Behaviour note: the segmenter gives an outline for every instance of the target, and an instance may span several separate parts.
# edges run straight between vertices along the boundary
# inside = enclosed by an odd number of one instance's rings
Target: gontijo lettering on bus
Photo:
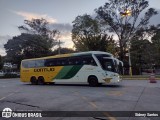
[[[54,68],[38,68],[33,70],[35,71],[33,72],[47,72],[54,71],[56,69]]]

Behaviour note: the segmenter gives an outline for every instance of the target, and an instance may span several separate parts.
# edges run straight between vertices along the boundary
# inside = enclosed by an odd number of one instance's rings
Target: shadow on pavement
[[[89,85],[88,84],[84,84],[80,83],[82,84],[74,83],[54,83],[56,84],[51,84],[39,85],[25,84],[22,85],[35,86],[75,86],[86,87],[90,87]],[[114,85],[115,84],[111,85],[106,85],[105,84],[96,86],[97,87],[102,87],[113,88],[124,87],[121,85],[116,85],[118,84]],[[90,88],[94,88],[96,88],[94,87],[92,87]]]

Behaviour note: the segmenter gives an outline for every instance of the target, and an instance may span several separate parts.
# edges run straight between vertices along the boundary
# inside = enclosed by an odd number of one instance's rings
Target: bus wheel
[[[40,77],[38,77],[38,85],[44,85],[45,84],[44,79],[42,76]]]
[[[37,85],[37,81],[36,77],[32,76],[34,77],[31,77],[30,81],[32,85]]]
[[[93,76],[91,76],[88,78],[88,82],[90,86],[95,87],[99,85],[97,77]]]

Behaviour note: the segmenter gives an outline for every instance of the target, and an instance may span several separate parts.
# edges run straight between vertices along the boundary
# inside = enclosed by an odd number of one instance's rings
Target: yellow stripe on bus
[[[21,80],[23,80],[23,82],[29,82],[31,77],[34,76],[38,79],[39,76],[43,76],[45,78],[45,82],[52,82],[52,78],[56,78],[54,77],[58,75],[57,74],[61,71],[64,66],[57,66],[55,67],[48,67],[50,68],[46,67],[38,68],[33,68],[27,69],[23,68],[22,73],[23,71],[23,75],[21,76]]]

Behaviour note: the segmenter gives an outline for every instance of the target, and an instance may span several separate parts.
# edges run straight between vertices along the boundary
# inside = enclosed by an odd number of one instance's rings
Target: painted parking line
[[[97,105],[93,102],[88,102],[93,108],[98,109]]]
[[[0,100],[0,101],[6,98],[7,97],[2,97]]]
[[[79,92],[77,92],[77,91],[73,93],[77,96],[78,96],[86,102],[90,104],[94,109],[97,109],[98,108],[96,104],[95,103],[88,100],[87,97],[83,96],[80,95]]]
[[[80,97],[85,100],[89,100],[85,97],[84,96]]]
[[[115,120],[117,119],[113,117],[107,112],[102,113],[111,120]]]
[[[14,94],[15,94],[20,91],[15,91],[15,92],[8,95],[4,97],[0,98],[0,101],[3,100],[8,97],[13,95]]]
[[[120,91],[110,91],[106,93],[106,95],[117,96],[122,96],[124,92]]]
[[[80,95],[79,92],[78,93],[77,91],[73,93],[78,96],[82,99],[88,103],[96,110],[98,110],[98,106],[95,104],[96,103],[92,101],[92,102],[87,99],[87,97],[83,96]],[[104,115],[110,120],[116,120],[116,118],[112,117],[109,113],[105,112],[104,111]]]

